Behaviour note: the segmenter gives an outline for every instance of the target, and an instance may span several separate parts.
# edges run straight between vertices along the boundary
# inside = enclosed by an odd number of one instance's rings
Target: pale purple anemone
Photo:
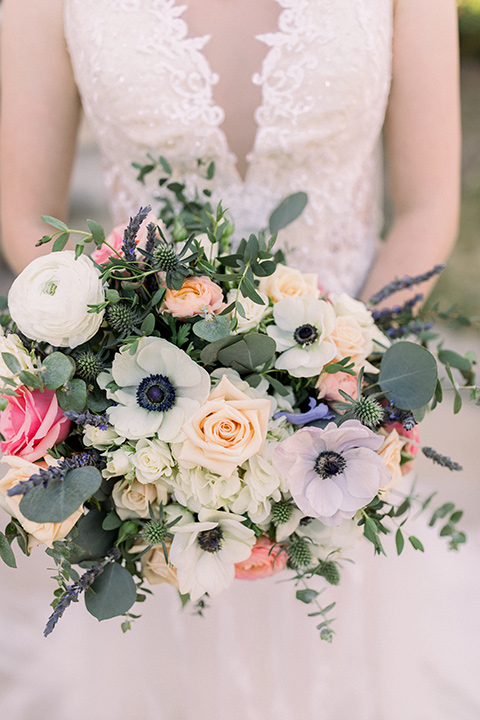
[[[297,505],[306,516],[318,518],[326,525],[337,525],[344,519],[352,518],[358,510],[364,507],[375,497],[379,490],[391,480],[391,473],[377,452],[385,439],[355,420],[348,420],[339,427],[330,422],[325,428],[304,427],[278,444],[274,451],[273,460],[276,467],[288,481],[288,487]]]

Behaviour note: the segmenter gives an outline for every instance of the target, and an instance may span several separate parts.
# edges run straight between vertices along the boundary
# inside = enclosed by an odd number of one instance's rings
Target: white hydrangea
[[[199,512],[202,507],[213,509],[227,508],[240,491],[241,483],[238,472],[234,472],[229,478],[223,477],[199,466],[190,469],[180,466],[174,477],[170,478],[169,483],[175,495],[176,500],[194,512]]]

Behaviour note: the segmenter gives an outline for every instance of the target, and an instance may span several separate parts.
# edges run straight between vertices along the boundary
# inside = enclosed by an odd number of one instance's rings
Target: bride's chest
[[[101,118],[104,123],[167,128],[193,126],[198,130],[218,127],[226,117],[237,112],[240,98],[247,107],[246,118],[254,115],[259,128],[286,124],[329,126],[343,124],[349,114],[357,117],[370,114],[372,104],[385,95],[390,75],[392,20],[392,0],[220,0],[192,0],[189,7],[173,0],[65,0],[66,35],[78,84],[90,114]],[[240,5],[248,12],[238,13]]]

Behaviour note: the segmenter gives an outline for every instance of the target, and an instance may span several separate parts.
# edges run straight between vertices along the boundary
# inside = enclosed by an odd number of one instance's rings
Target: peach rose
[[[295,268],[279,264],[273,274],[260,280],[259,286],[259,290],[276,302],[284,298],[309,295],[315,298],[320,298],[320,291],[318,285],[318,275],[315,273],[304,273]]]
[[[337,349],[335,360],[340,360],[347,357],[351,358],[357,368],[365,364],[364,362],[367,356],[371,354],[373,350],[373,342],[364,332],[357,320],[353,317],[343,316],[338,316],[335,329],[330,337]]]
[[[401,461],[401,452],[405,444],[405,439],[399,436],[398,432],[394,429],[387,433],[385,429],[381,428],[379,432],[385,437],[384,443],[378,451],[378,455],[382,458],[391,474],[392,478],[387,484],[380,489],[384,491],[390,490],[399,485],[402,480],[403,476],[400,463]]]
[[[188,467],[200,466],[227,478],[246,460],[262,450],[266,437],[271,404],[269,399],[253,398],[237,388],[225,375],[210,394],[204,405],[184,424],[182,429],[187,437],[180,448],[178,459]]]
[[[192,317],[201,313],[206,312],[214,314],[222,311],[225,306],[223,299],[222,289],[209,278],[205,276],[193,276],[186,278],[180,290],[173,290],[167,289],[162,307],[162,311],[166,312],[177,318],[183,318]]]
[[[285,569],[287,560],[287,555],[285,551],[278,546],[271,550],[274,544],[266,536],[262,536],[257,539],[256,545],[252,549],[250,557],[246,560],[235,564],[235,578],[242,580],[255,580],[270,576],[279,572]]]
[[[19,386],[16,391],[17,397],[9,397],[8,407],[0,414],[0,431],[6,439],[0,443],[1,452],[11,455],[17,455],[31,462],[43,457],[49,449],[67,437],[71,423],[64,415],[58,404],[54,390],[31,390],[24,386]]]
[[[340,389],[349,394],[352,398],[357,399],[357,377],[344,372],[338,372],[334,373],[322,372],[319,377],[315,386],[318,391],[318,398],[324,398],[329,401],[345,401],[339,391]]]
[[[111,247],[120,253],[123,242],[124,233],[128,223],[125,223],[115,227],[107,237],[104,244],[100,247],[95,249],[91,255],[92,259],[99,264],[105,263],[114,252]],[[151,223],[158,225],[160,222],[153,212],[150,212],[141,224],[136,237],[136,244],[144,249],[147,238],[147,226]]]
[[[151,585],[166,583],[172,585],[178,589],[177,571],[172,565],[166,563],[163,548],[160,544],[160,546],[154,546],[141,557],[141,571],[143,576]],[[141,542],[137,542],[132,547],[129,552],[133,554],[139,553],[146,549],[147,545]],[[168,538],[164,541],[167,548],[167,554],[169,554],[171,544],[171,540]]]
[[[411,443],[406,442],[403,449],[404,452],[414,457],[418,454],[420,439],[418,425],[415,425],[412,430],[406,430],[401,423],[395,422],[388,426],[396,430],[400,436],[415,441]],[[413,459],[401,464],[401,471],[404,476],[413,469],[414,463]]]
[[[77,522],[83,512],[82,506],[69,517],[61,523],[36,523],[25,518],[20,511],[19,507],[22,495],[7,496],[7,492],[21,481],[28,480],[31,475],[38,472],[39,467],[47,467],[47,463],[34,464],[20,457],[6,455],[0,460],[11,467],[6,474],[0,481],[0,504],[4,510],[17,519],[28,534],[28,550],[37,545],[42,544],[52,547],[54,542],[64,539]],[[51,458],[49,458],[49,464],[53,464]]]

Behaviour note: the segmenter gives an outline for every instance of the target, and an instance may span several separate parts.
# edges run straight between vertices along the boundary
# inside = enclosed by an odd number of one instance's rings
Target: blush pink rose
[[[99,248],[95,249],[91,256],[92,259],[99,264],[105,263],[113,253],[112,247],[120,253],[123,242],[124,234],[127,224],[125,223],[115,227],[107,237],[105,243]],[[147,226],[151,223],[158,225],[160,221],[156,217],[154,213],[150,212],[141,224],[136,239],[136,244],[144,249],[147,237]]]
[[[319,377],[315,386],[318,391],[318,397],[331,401],[343,401],[344,399],[340,394],[339,390],[341,389],[355,399],[357,399],[357,377],[343,372],[330,373],[322,372]]]
[[[8,398],[8,407],[0,414],[0,431],[5,439],[0,445],[1,451],[9,455],[18,456],[28,461],[33,462],[44,457],[49,449],[66,438],[70,428],[70,421],[64,415],[58,404],[55,391],[46,389],[43,393],[39,389],[31,390],[24,386],[20,386],[16,391],[17,396]]]
[[[168,313],[177,318],[184,318],[191,317],[204,312],[214,314],[222,311],[225,306],[223,299],[222,289],[209,278],[205,276],[194,276],[186,278],[180,290],[173,290],[167,289],[162,307],[163,311]]]
[[[270,576],[279,572],[285,569],[287,560],[287,555],[285,551],[278,546],[271,550],[273,544],[266,536],[262,536],[257,539],[256,545],[252,549],[250,557],[243,561],[235,564],[235,578],[243,580],[255,580]]]

